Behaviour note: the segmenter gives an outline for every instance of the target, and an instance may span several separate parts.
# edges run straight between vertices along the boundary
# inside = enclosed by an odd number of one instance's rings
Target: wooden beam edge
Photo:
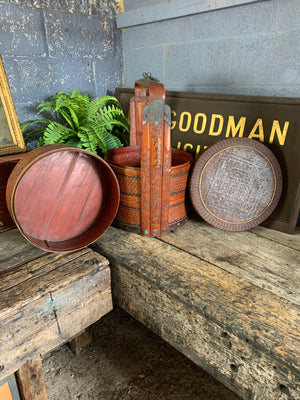
[[[80,282],[80,286],[85,286],[86,281],[88,285],[85,290],[90,293],[87,298],[83,299],[80,292],[73,285],[74,291],[70,286],[59,291],[65,293],[66,289],[73,292],[73,298],[69,299],[66,306],[59,307],[55,308],[55,303],[53,311],[47,309],[43,314],[43,307],[48,304],[43,302],[45,295],[37,299],[30,305],[32,307],[21,317],[28,322],[30,315],[37,315],[36,310],[41,310],[40,316],[44,315],[49,319],[41,318],[41,324],[34,324],[35,329],[32,332],[33,338],[31,342],[28,334],[24,336],[22,344],[18,336],[13,334],[14,348],[5,348],[1,351],[0,368],[0,379],[4,378],[19,369],[21,365],[40,356],[43,356],[58,347],[70,341],[86,329],[90,327],[113,309],[110,280],[101,287],[97,283],[93,277],[85,277],[84,281]],[[11,332],[9,324],[14,323],[14,319],[5,326],[7,333]],[[27,323],[25,322],[19,327],[19,331],[22,332]],[[0,335],[0,345],[6,344]],[[7,356],[9,352],[12,356],[9,360]],[[74,304],[74,298],[78,299],[77,304]],[[111,274],[108,268],[105,273]]]
[[[265,1],[270,1],[268,0],[213,0],[215,1],[208,0],[204,0],[200,2],[196,2],[192,0],[187,1],[185,0],[171,0],[171,1],[135,9],[124,12],[117,15],[117,28],[126,28],[149,23],[158,22],[170,19],[182,17],[230,7]]]
[[[286,335],[286,329],[292,325],[296,332],[297,317],[299,310],[299,306],[249,282],[205,260],[201,261],[210,269],[202,270],[202,289],[189,293],[188,288],[183,281],[176,278],[176,273],[168,282],[169,271],[168,266],[164,266],[164,259],[157,272],[149,267],[157,262],[159,254],[165,251],[168,244],[155,238],[147,238],[116,229],[111,228],[102,239],[98,240],[93,248],[108,258],[111,266],[113,296],[114,294],[114,280],[115,270],[120,268],[134,275],[134,282],[142,279],[150,285],[163,293],[167,293],[172,298],[177,299],[188,308],[205,317],[218,323],[227,321],[227,330],[232,331],[232,324],[243,339],[246,328],[256,322],[256,328],[252,333],[259,348],[266,339],[271,340],[272,344],[265,343],[266,347],[270,352],[285,351],[290,348],[299,355],[296,344],[299,339],[299,335],[293,339]],[[195,264],[197,256],[186,253],[181,249],[173,247],[182,256],[181,260],[185,262],[182,267],[184,273],[184,265]],[[150,263],[141,253],[136,259],[133,255],[135,248],[137,253],[139,248],[146,248],[146,242],[151,250],[152,254]],[[233,294],[240,294],[234,300],[234,305],[230,305],[230,292],[228,288],[223,292],[214,291],[230,284],[232,290],[236,289]],[[275,322],[280,315],[280,311],[285,314],[281,316],[285,320],[289,319],[289,325],[283,325],[283,321],[277,326]],[[210,294],[207,283],[208,279],[213,283]],[[234,325],[232,322],[231,310],[236,314]],[[283,347],[277,336],[284,338],[285,343]],[[218,297],[221,293],[226,301],[226,304]],[[251,304],[251,308],[246,307],[244,303]],[[120,244],[116,250],[115,241]],[[266,330],[266,337],[260,330]],[[273,341],[275,341],[277,348],[275,351]],[[193,285],[192,291],[198,286]],[[191,268],[188,273],[193,273]],[[247,295],[247,301],[243,298]],[[210,297],[205,297],[205,293]],[[238,302],[244,300],[242,304]]]
[[[131,271],[123,269],[121,265],[116,265],[113,270],[114,298],[116,305],[122,308],[134,318],[150,329],[179,351],[205,370],[244,399],[250,399],[258,393],[269,400],[288,399],[296,399],[295,395],[299,389],[299,370],[286,362],[279,356],[262,350],[255,342],[245,337],[239,337],[238,332],[228,331],[226,326],[207,319],[201,315],[191,311],[186,305],[169,297],[169,295],[153,287],[142,277],[137,278]]]

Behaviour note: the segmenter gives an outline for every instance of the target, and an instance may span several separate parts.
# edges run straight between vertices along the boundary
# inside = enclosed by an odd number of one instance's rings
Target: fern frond
[[[104,106],[103,109],[94,116],[90,117],[90,122],[92,120],[94,124],[95,118],[100,124],[101,122],[101,126],[106,128],[106,130],[111,131],[116,127],[121,131],[125,133],[129,133],[129,128],[130,124],[129,120],[125,116],[122,110],[114,106]]]
[[[38,128],[36,129],[35,129],[31,131],[24,135],[24,141],[26,145],[28,144],[29,140],[35,137],[38,137],[43,134],[44,130],[45,129]]]
[[[70,94],[70,98],[73,99],[71,98],[76,98],[80,96],[81,96],[79,89],[74,89]]]
[[[96,153],[97,151],[97,143],[92,138],[91,133],[84,129],[81,129],[81,130],[77,132],[77,134],[80,139],[81,148],[83,148],[89,151]]]
[[[89,121],[91,125],[95,125],[99,128],[96,129],[102,130],[104,129],[107,131],[111,131],[115,126],[121,128],[126,131],[129,131],[128,125],[122,121],[114,118],[108,118],[106,115],[98,114],[96,116]]]
[[[92,122],[94,123],[89,124],[89,131],[91,136],[97,145],[97,148],[102,149],[100,150],[104,153],[102,154],[106,154],[107,150],[107,145],[106,143],[104,134],[105,130],[100,122],[96,120]]]
[[[92,100],[88,94],[80,94],[80,90],[76,89],[71,92],[67,91],[60,91],[38,106],[38,113],[47,112],[51,118],[40,119],[23,124],[23,131],[27,130],[30,125],[37,124],[37,128],[28,133],[28,139],[38,134],[44,134],[38,145],[58,143],[60,142],[75,145],[96,153],[100,151],[104,154],[113,149],[120,147],[124,144],[128,144],[127,138],[129,130],[129,120],[125,117],[120,104],[117,98],[113,96],[102,96]]]
[[[55,109],[55,104],[53,102],[49,101],[45,102],[40,103],[37,107],[38,113],[39,114],[40,114],[46,111],[54,111]]]
[[[120,138],[114,135],[111,131],[113,128],[114,124],[120,126],[118,121],[109,121],[110,123],[102,119],[101,119],[99,115],[95,116],[90,125],[90,130],[94,132],[97,136],[98,140],[98,146],[102,151],[105,155],[108,151],[124,146]]]
[[[108,103],[113,104],[116,106],[121,107],[119,101],[113,96],[106,95],[106,96],[99,97],[92,100],[91,100],[89,108],[89,115],[95,115],[97,112],[102,110],[104,106],[106,106]]]
[[[74,100],[74,111],[76,106],[76,112],[81,125],[83,123],[87,120],[88,111],[89,113],[90,99],[88,94],[84,95],[77,98],[76,99],[76,103]]]
[[[105,139],[107,148],[107,152],[118,148],[123,147],[123,145],[119,138],[112,134],[112,133],[105,131],[104,134]]]
[[[76,136],[76,132],[75,132],[71,129],[55,121],[52,121],[47,127],[44,132],[43,141],[42,139],[43,144],[46,144],[63,143],[71,137]]]
[[[122,125],[124,129],[129,132],[129,120],[125,116],[122,109],[118,108],[113,105],[107,105],[109,106],[104,106],[102,111],[101,113],[104,119],[109,120],[119,121],[121,127]]]
[[[49,101],[53,101],[52,102],[60,98],[65,97],[70,97],[72,93],[73,92],[67,91],[60,91],[50,97],[49,100]]]
[[[59,111],[62,116],[71,128],[74,130],[78,129],[79,125],[78,116],[77,118],[76,112],[71,108],[73,107],[64,107],[67,109],[61,108]],[[68,112],[69,110],[69,114]]]
[[[69,99],[70,98],[62,99],[58,99],[56,105],[56,111],[61,112],[59,113],[64,113],[64,117],[68,120],[68,122],[74,129],[79,127],[86,118],[88,106],[90,101],[88,96],[82,96],[80,95],[75,98]],[[71,125],[69,119],[71,117],[73,122]],[[65,117],[69,114],[69,118]]]
[[[78,136],[74,137],[76,136],[72,137],[65,141],[64,143],[69,145],[74,146],[81,148],[85,148],[84,147],[82,144],[81,140]]]
[[[20,125],[22,133],[25,133],[27,128],[31,125],[40,124],[48,123],[46,124],[48,124],[52,122],[52,120],[48,119],[38,119],[36,120],[28,121]]]
[[[71,128],[77,131],[81,123],[81,121],[86,113],[87,104],[90,100],[88,98],[79,94],[77,94],[80,92],[75,90],[71,93],[64,93],[56,98],[55,103],[54,111],[60,113],[61,115]]]
[[[111,120],[110,122],[111,128],[112,130],[114,126],[122,128],[127,132],[129,132],[128,126],[122,122],[118,120]]]

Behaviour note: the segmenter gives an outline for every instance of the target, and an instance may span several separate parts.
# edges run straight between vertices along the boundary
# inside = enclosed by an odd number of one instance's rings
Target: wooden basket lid
[[[282,190],[282,175],[279,163],[267,146],[255,140],[244,138],[229,138],[221,141],[209,147],[199,158],[195,163],[191,176],[189,187],[192,204],[200,216],[209,223],[221,229],[231,231],[240,231],[249,229],[261,223],[270,216],[276,207],[280,198]]]
[[[14,168],[7,183],[6,198],[7,206],[11,215],[20,231],[32,244],[46,251],[63,252],[77,250],[88,245],[97,239],[108,227],[112,222],[118,210],[120,194],[117,178],[108,163],[98,156],[90,152],[76,147],[56,144],[40,147],[28,153]]]

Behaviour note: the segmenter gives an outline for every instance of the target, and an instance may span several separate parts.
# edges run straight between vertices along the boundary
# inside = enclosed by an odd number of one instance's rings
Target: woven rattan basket
[[[120,187],[120,205],[114,224],[122,229],[148,236],[160,236],[166,234],[186,221],[187,215],[185,198],[188,175],[192,158],[190,154],[181,150],[171,149],[170,138],[170,108],[164,103],[165,97],[164,85],[156,82],[148,82],[136,81],[135,86],[135,95],[130,102],[131,123],[130,132],[130,142],[131,146],[115,150],[108,153],[106,159],[116,174]]]

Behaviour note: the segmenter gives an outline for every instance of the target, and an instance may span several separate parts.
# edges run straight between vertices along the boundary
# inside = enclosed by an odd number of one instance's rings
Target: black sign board
[[[179,148],[191,152],[196,158],[210,145],[226,138],[239,137],[245,137],[258,140],[270,148],[280,163],[283,175],[283,192],[280,202],[272,215],[263,225],[288,233],[294,233],[300,209],[300,170],[299,166],[300,138],[300,98],[278,98],[246,96],[220,95],[173,92],[166,92],[166,103],[171,107],[172,113],[171,136],[172,147]],[[115,95],[119,100],[125,113],[129,114],[129,102],[134,93],[134,89],[117,88]]]

